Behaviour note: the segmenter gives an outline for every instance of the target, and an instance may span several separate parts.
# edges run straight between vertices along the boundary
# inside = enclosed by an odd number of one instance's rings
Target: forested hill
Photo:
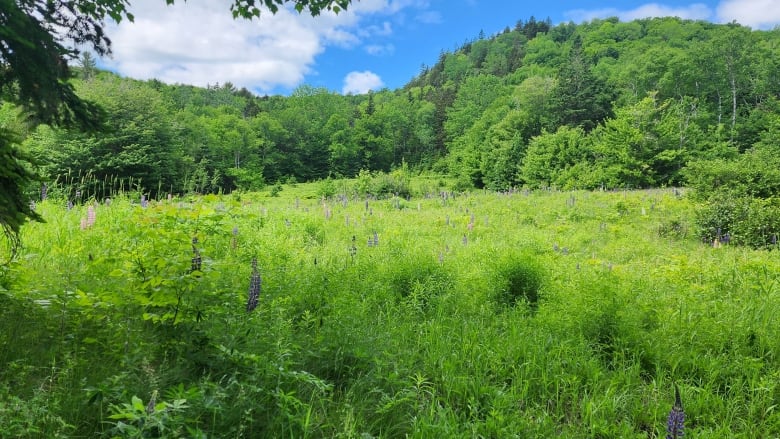
[[[120,78],[94,69],[93,62],[86,59],[75,82],[78,94],[101,105],[107,113],[104,132],[90,134],[39,127],[24,143],[42,163],[49,179],[70,182],[87,175],[105,190],[132,176],[147,192],[201,192],[255,189],[276,181],[304,181],[336,176],[354,177],[360,170],[387,171],[404,163],[412,169],[431,169],[457,177],[458,185],[503,189],[514,186],[580,188],[680,185],[700,177],[685,169],[707,170],[707,163],[734,163],[755,152],[777,149],[780,127],[780,31],[754,31],[735,24],[721,25],[667,18],[623,22],[613,19],[555,25],[531,19],[491,36],[481,35],[451,52],[442,52],[435,64],[424,67],[403,89],[380,91],[360,96],[344,96],[304,85],[288,97],[258,97],[227,84],[202,88]]]

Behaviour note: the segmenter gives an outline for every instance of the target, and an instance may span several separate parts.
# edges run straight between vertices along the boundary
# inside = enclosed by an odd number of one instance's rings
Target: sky
[[[162,0],[131,0],[130,11],[136,19],[108,25],[106,30],[112,42],[113,54],[98,61],[101,67],[135,79],[157,79],[166,83],[202,86],[229,83],[239,88],[244,87],[259,95],[288,95],[301,85],[320,87],[342,94],[361,94],[369,91],[402,87],[420,72],[422,65],[434,65],[441,51],[453,51],[482,32],[489,36],[532,16],[539,20],[550,18],[553,24],[571,21],[575,23],[616,16],[625,21],[647,17],[669,16],[723,23],[735,21],[755,29],[773,29],[780,24],[780,0],[665,0],[657,2],[630,0],[353,0],[349,9],[338,14],[327,12],[315,17],[282,8],[276,15],[264,10],[255,20],[233,19],[229,9],[232,0],[179,0],[170,7]]]

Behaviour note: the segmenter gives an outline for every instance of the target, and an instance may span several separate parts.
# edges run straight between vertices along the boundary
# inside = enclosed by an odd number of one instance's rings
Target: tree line
[[[519,186],[576,189],[675,186],[697,181],[691,170],[707,168],[701,163],[734,162],[756,148],[770,148],[780,126],[779,31],[754,31],[736,24],[723,25],[672,18],[656,18],[622,22],[615,18],[557,25],[532,18],[488,37],[482,33],[452,52],[443,52],[433,66],[426,66],[402,88],[346,97],[325,89],[301,86],[289,96],[258,96],[227,83],[203,88],[134,80],[95,70],[90,59],[81,59],[72,83],[76,94],[109,114],[99,132],[41,125],[27,134],[23,150],[35,157],[48,180],[74,181],[86,175],[107,191],[131,176],[144,192],[221,192],[258,189],[269,183],[355,176],[362,171],[388,171],[405,164],[411,169],[446,173],[456,178],[458,188],[474,187],[501,190]]]

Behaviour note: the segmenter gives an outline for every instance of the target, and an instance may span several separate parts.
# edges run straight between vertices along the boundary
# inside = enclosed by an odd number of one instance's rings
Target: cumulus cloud
[[[316,74],[316,57],[330,46],[353,49],[361,45],[373,36],[389,36],[394,30],[388,21],[366,25],[368,18],[387,16],[408,7],[424,8],[428,3],[424,0],[363,0],[353,3],[349,9],[338,14],[326,12],[314,18],[305,13],[299,14],[293,10],[282,8],[275,15],[263,10],[259,19],[251,20],[233,19],[229,9],[232,0],[213,0],[197,2],[177,2],[169,7],[159,0],[134,0],[131,9],[136,19],[133,23],[124,21],[107,29],[113,48],[113,58],[103,60],[103,65],[124,75],[139,79],[157,79],[167,83],[183,83],[201,86],[228,81],[237,86],[264,93],[279,87],[293,88],[303,82],[306,75]],[[378,46],[363,49],[376,52]]]
[[[376,90],[381,88],[384,84],[380,77],[371,71],[353,71],[346,75],[342,92],[344,94],[364,94],[371,90]]]
[[[719,21],[724,22],[730,22],[736,20],[738,23],[758,29],[770,29],[776,26],[780,25],[780,9],[777,0],[722,0],[717,8],[717,16]]]
[[[642,18],[653,17],[663,17],[670,16],[679,17],[684,19],[705,20],[712,18],[713,12],[706,4],[700,3],[696,3],[686,6],[678,7],[674,7],[656,3],[649,3],[635,8],[627,10],[615,8],[591,9],[578,9],[565,12],[565,16],[572,21],[577,22],[588,21],[597,18],[617,17],[622,21],[629,21]]]

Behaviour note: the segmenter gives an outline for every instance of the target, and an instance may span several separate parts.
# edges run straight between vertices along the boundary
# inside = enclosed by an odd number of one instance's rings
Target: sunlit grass
[[[2,275],[0,322],[0,423],[6,435],[41,437],[81,435],[130,436],[140,428],[146,436],[281,437],[662,437],[677,384],[684,402],[688,437],[771,437],[779,434],[780,324],[774,316],[780,302],[777,253],[724,246],[712,249],[684,233],[694,206],[671,190],[624,192],[541,192],[442,194],[437,180],[416,182],[414,198],[363,199],[351,192],[350,182],[335,181],[339,195],[323,200],[318,184],[285,185],[281,191],[152,201],[146,208],[122,196],[95,206],[95,225],[81,229],[88,207],[50,200],[37,205],[47,222],[25,226],[23,254]],[[263,281],[256,310],[246,312],[253,257]],[[133,395],[146,404],[156,389],[167,410],[133,410]],[[192,271],[193,236],[202,260],[201,270]]]

